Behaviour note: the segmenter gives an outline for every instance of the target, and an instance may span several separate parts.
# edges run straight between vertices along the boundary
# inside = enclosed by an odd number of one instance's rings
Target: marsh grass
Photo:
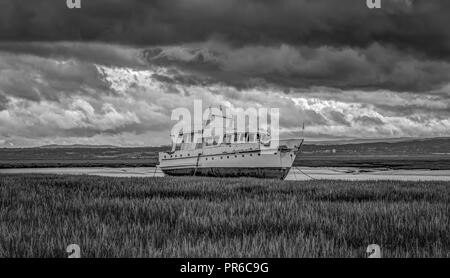
[[[0,180],[0,257],[66,257],[65,248],[72,243],[80,244],[82,257],[364,257],[367,245],[375,243],[380,245],[384,257],[448,257],[450,253],[450,184],[445,182],[354,181],[310,181],[306,182],[251,179],[183,178],[116,178],[84,176],[29,175],[1,175]]]

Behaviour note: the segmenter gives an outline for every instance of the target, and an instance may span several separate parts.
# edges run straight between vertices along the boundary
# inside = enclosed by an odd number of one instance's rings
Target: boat
[[[173,143],[171,152],[159,152],[159,167],[163,173],[169,176],[200,176],[223,177],[249,177],[279,179],[284,179],[290,171],[294,161],[299,153],[304,140],[300,138],[284,139],[271,139],[268,132],[259,130],[256,132],[232,132],[224,133],[223,140],[219,142],[213,138],[203,138],[197,142],[193,139],[195,135],[194,132],[186,133],[181,132],[177,135],[179,140],[173,140]]]

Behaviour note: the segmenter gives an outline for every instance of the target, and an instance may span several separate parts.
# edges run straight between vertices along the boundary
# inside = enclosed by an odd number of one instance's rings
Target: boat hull
[[[301,146],[302,140],[291,140],[283,142],[278,149],[260,149],[259,144],[240,144],[206,147],[195,151],[184,150],[171,153],[159,153],[159,159],[160,162],[159,167],[166,175],[173,176],[200,176],[223,177],[250,177],[280,179],[284,179],[287,175],[292,166]]]
[[[291,167],[287,168],[268,167],[260,168],[255,168],[247,167],[249,168],[237,167],[205,167],[203,168],[192,168],[170,169],[161,169],[165,174],[171,176],[199,176],[222,177],[254,177],[258,178],[279,179],[284,179],[287,175]]]

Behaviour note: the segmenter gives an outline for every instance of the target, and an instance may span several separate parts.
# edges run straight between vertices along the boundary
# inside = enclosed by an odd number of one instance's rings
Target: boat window
[[[245,137],[245,133],[241,133],[240,135],[239,133],[239,142],[245,142],[246,141]]]
[[[234,134],[229,134],[229,143],[232,143],[234,140]]]
[[[227,159],[229,159],[229,156],[227,156]]]
[[[261,156],[261,153],[258,153],[258,156]]]
[[[223,159],[222,155],[220,158]]]
[[[212,157],[212,160],[214,160],[214,157]]]
[[[205,160],[208,160],[208,158],[205,158]]]
[[[234,156],[237,158],[237,155]]]
[[[191,133],[186,133],[184,134],[183,135],[183,139],[182,143],[190,143],[191,141]]]
[[[250,156],[253,156],[251,153]]]
[[[242,155],[242,157],[245,157],[245,155]]]

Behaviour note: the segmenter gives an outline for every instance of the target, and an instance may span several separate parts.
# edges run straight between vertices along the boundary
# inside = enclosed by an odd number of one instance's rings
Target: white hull
[[[178,151],[172,154],[164,153],[159,154],[160,165],[159,166],[164,173],[168,175],[216,176],[229,177],[248,176],[266,178],[277,178],[284,179],[292,166],[300,147],[302,140],[295,140],[298,144],[292,148],[285,147],[274,150],[263,150],[259,149],[258,144],[245,144],[208,147],[202,149],[189,151]]]

